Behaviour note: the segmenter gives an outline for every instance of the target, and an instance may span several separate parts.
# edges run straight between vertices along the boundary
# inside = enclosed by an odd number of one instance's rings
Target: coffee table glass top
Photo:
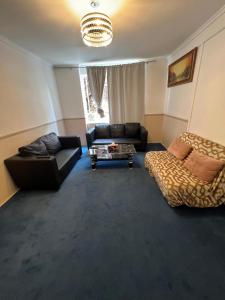
[[[136,152],[136,151],[133,144],[119,144],[118,147],[117,151],[110,153],[108,150],[108,145],[95,145],[89,148],[89,156],[93,157],[94,156],[99,160],[103,160],[122,159],[126,159],[130,156],[133,156]]]

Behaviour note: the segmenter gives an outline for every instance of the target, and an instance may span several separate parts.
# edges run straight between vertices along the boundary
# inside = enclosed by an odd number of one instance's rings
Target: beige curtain
[[[102,98],[105,80],[106,71],[105,67],[88,67],[87,69],[87,73],[88,81],[92,97],[93,97],[97,105],[98,111],[101,117],[104,117],[104,112],[101,106],[102,104]]]
[[[110,119],[111,123],[138,122],[143,124],[144,120],[144,107],[145,85],[145,63],[138,63],[136,64],[125,65],[119,66],[113,66],[107,67],[107,79],[109,99]]]

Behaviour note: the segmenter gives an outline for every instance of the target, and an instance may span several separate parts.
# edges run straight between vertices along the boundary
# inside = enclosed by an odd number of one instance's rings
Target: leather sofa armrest
[[[146,148],[148,139],[148,132],[143,125],[142,127],[141,125],[140,132],[140,138],[141,140],[143,152]]]
[[[55,188],[59,188],[60,184],[61,184],[61,180],[56,160],[55,156],[43,157],[37,156],[27,157],[23,157],[16,155],[4,161],[7,168],[14,181],[19,188],[33,188],[43,186]]]
[[[76,136],[60,136],[58,137],[63,149],[74,148],[79,148],[80,150],[80,155],[82,155],[82,149],[80,137]]]
[[[95,128],[92,128],[88,130],[86,134],[87,145],[89,149],[91,147],[93,142],[95,138]]]

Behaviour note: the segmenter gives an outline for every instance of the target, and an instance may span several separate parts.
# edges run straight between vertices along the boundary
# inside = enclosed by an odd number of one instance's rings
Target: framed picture
[[[168,75],[168,87],[170,87],[190,82],[193,80],[194,71],[197,53],[197,47],[192,50],[176,61],[170,65],[169,64]]]

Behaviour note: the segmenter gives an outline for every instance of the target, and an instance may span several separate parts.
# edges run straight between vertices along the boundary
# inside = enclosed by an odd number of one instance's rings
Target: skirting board
[[[17,190],[13,192],[13,193],[0,203],[0,207],[1,207],[5,204],[16,194],[17,194],[17,191],[18,193],[20,189],[17,189]]]

